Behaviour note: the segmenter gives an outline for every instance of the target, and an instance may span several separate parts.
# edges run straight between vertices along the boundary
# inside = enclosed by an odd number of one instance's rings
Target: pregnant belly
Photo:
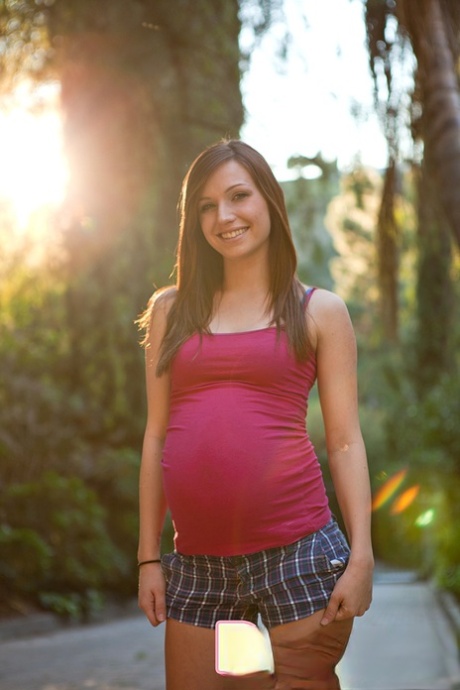
[[[163,458],[163,471],[165,492],[178,535],[176,547],[184,552],[221,553],[239,548],[236,543],[247,544],[251,534],[261,534],[271,530],[274,514],[289,516],[292,511],[299,511],[299,496],[306,497],[311,473],[306,470],[310,459],[317,465],[313,450],[304,429],[271,426],[239,417],[237,423],[227,418],[225,424],[206,422],[193,426],[171,423],[165,443]]]

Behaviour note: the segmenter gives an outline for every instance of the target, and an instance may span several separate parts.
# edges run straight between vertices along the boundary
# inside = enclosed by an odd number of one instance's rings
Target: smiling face
[[[235,160],[229,160],[221,165],[210,175],[201,192],[198,202],[198,209],[201,228],[204,236],[209,244],[227,261],[258,254],[267,258],[271,223],[268,205],[246,168]]]

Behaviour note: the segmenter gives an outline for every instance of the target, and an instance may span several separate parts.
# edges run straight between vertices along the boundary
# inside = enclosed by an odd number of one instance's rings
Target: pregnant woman
[[[139,604],[154,627],[166,620],[165,653],[167,690],[209,690],[244,687],[245,679],[228,679],[215,672],[215,625],[218,620],[240,619],[255,622],[259,615],[270,633],[276,674],[260,681],[263,688],[327,690],[340,689],[335,669],[346,648],[355,616],[363,615],[371,603],[373,561],[370,534],[370,491],[366,454],[358,420],[355,336],[344,301],[330,291],[302,285],[296,275],[296,257],[282,191],[266,161],[256,150],[241,141],[231,140],[214,144],[199,155],[185,176],[180,199],[181,214],[176,285],[155,292],[144,315],[148,411],[140,475]],[[317,381],[324,424],[330,470],[348,538],[340,530],[329,508],[320,466],[306,428],[308,394]],[[160,556],[160,537],[167,507],[171,513],[175,531],[175,552]]]

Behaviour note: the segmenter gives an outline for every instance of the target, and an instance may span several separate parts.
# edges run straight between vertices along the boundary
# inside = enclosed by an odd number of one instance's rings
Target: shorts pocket
[[[330,573],[336,575],[341,575],[347,566],[350,554],[350,549],[345,537],[335,521],[331,520],[328,524],[314,535],[314,542],[312,545],[312,561],[315,566],[315,570],[320,573]]]
[[[174,575],[182,573],[182,565],[181,556],[176,552],[172,552],[161,555],[161,562],[163,573],[167,582],[169,582]]]

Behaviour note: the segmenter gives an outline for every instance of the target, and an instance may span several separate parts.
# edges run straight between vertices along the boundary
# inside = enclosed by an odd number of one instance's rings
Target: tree
[[[381,110],[389,147],[389,165],[380,216],[380,265],[382,298],[394,302],[396,266],[395,237],[397,233],[393,212],[394,194],[390,176],[400,160],[399,143],[403,109],[407,104],[407,85],[394,89],[395,64],[401,70],[403,52],[401,46],[410,47],[416,59],[410,105],[412,134],[415,144],[413,159],[419,168],[418,238],[419,260],[418,287],[418,321],[415,348],[418,363],[415,369],[423,373],[417,382],[431,387],[452,364],[452,339],[453,289],[450,277],[452,258],[448,233],[460,245],[460,199],[457,192],[460,179],[460,90],[455,66],[459,53],[460,10],[457,3],[447,0],[366,0],[366,20],[371,68],[375,78],[377,94],[379,66],[386,78],[388,96],[386,106]],[[429,334],[430,350],[443,355],[435,358],[428,356],[425,334]],[[387,31],[391,22],[399,24],[397,34]],[[387,332],[391,333],[391,316],[387,316]]]
[[[173,267],[177,231],[176,206],[181,180],[189,163],[203,147],[226,135],[237,136],[244,117],[240,91],[240,7],[237,0],[99,0],[5,0],[0,5],[0,72],[4,91],[23,78],[60,82],[66,144],[71,170],[69,193],[58,220],[64,259],[51,268],[44,264],[28,272],[23,266],[28,247],[1,271],[8,278],[1,288],[0,352],[8,370],[0,388],[0,406],[8,412],[0,425],[0,485],[29,482],[28,517],[39,525],[42,497],[37,489],[46,485],[45,470],[53,470],[71,483],[76,475],[93,492],[104,509],[98,514],[111,541],[123,554],[122,563],[105,563],[105,568],[132,578],[136,533],[137,463],[144,418],[143,358],[134,323],[155,284],[166,283]],[[13,550],[35,544],[35,557],[44,558],[43,544],[31,534],[25,535],[13,511],[1,513],[2,537]],[[269,24],[271,10],[279,0],[263,2],[251,19],[256,34]],[[14,587],[21,563],[16,571],[8,573]],[[59,581],[59,593],[67,585]],[[90,501],[91,492],[81,502]]]
[[[460,9],[455,0],[405,0],[398,3],[399,19],[409,36],[417,61],[417,84],[422,112],[421,121],[421,136],[424,143],[425,157],[429,159],[430,172],[437,184],[437,193],[456,242],[460,247],[460,201],[458,193],[460,182],[460,92],[457,72],[455,65],[459,54]]]
[[[44,3],[26,0],[4,3],[0,16],[3,22],[5,67],[18,70],[20,49],[27,58],[20,73],[56,79],[60,82],[66,146],[71,172],[68,197],[60,216],[60,227],[66,256],[65,271],[67,321],[64,327],[68,342],[68,364],[63,381],[70,396],[79,396],[91,412],[89,428],[93,440],[113,433],[120,441],[138,427],[135,422],[143,395],[140,351],[136,353],[136,336],[133,321],[146,302],[152,283],[165,283],[171,273],[177,234],[176,203],[183,174],[196,153],[219,137],[238,134],[244,116],[239,85],[240,75],[238,38],[241,26],[238,1],[188,0],[172,3],[167,0],[102,0],[96,4],[90,0],[60,0]]]
[[[405,0],[401,7],[401,19],[408,32],[417,62],[415,95],[421,107],[420,119],[415,121],[414,133],[422,139],[424,154],[419,177],[419,250],[417,353],[417,384],[421,396],[438,382],[442,373],[451,371],[455,364],[452,333],[454,329],[454,291],[451,278],[452,252],[449,228],[456,243],[460,247],[460,201],[458,197],[458,186],[460,182],[460,92],[458,76],[455,67],[459,53],[460,14],[458,4],[445,0],[424,0],[420,3]]]
[[[400,229],[396,220],[395,209],[397,188],[399,157],[399,137],[401,93],[393,78],[392,65],[392,56],[395,42],[403,50],[404,42],[397,33],[395,38],[388,38],[387,28],[388,20],[393,14],[394,4],[378,0],[368,0],[365,15],[368,43],[370,69],[374,79],[374,99],[376,109],[380,116],[388,147],[388,162],[384,177],[380,208],[378,215],[376,240],[380,314],[384,339],[388,342],[395,342],[398,338],[399,309],[398,290],[399,266],[399,241]],[[386,92],[384,97],[380,99],[379,82],[380,75],[384,78]]]
[[[380,206],[377,222],[377,234],[378,282],[380,289],[380,309],[383,334],[386,340],[393,343],[398,340],[399,304],[398,292],[399,238],[400,230],[396,218],[395,208],[397,192],[398,174],[395,158],[391,158],[385,173]]]
[[[454,250],[460,245],[460,98],[458,63],[460,52],[460,5],[454,0],[366,0],[366,14],[371,64],[375,74],[379,65],[383,65],[388,84],[401,67],[388,26],[397,24],[399,41],[413,51],[413,83],[407,104],[407,87],[402,99],[403,108],[409,104],[411,133],[414,144],[411,156],[417,212],[417,247],[416,322],[409,339],[405,341],[405,365],[391,375],[394,397],[386,419],[388,459],[403,458],[406,464],[415,468],[427,501],[434,506],[430,531],[430,552],[427,565],[443,587],[459,593],[460,571],[458,564],[458,452],[460,436],[455,422],[458,404],[458,324],[454,317],[459,297],[454,278],[459,266]],[[401,107],[392,113],[384,110],[384,123],[401,121]],[[403,520],[412,531],[414,517],[404,515]]]

